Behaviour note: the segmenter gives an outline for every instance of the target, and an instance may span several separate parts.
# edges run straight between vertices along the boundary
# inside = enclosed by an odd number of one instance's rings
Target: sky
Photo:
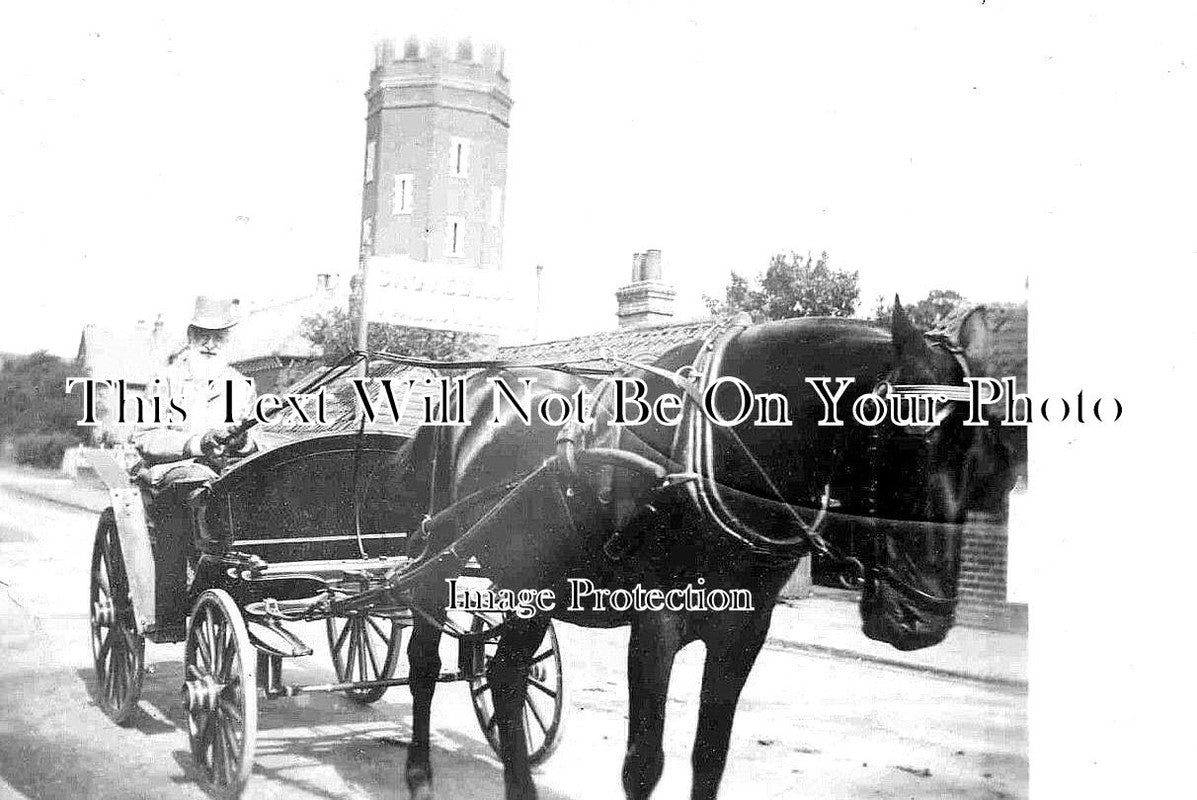
[[[503,41],[515,104],[510,129],[504,268],[523,281],[544,264],[541,339],[612,326],[615,289],[630,279],[631,254],[651,247],[663,250],[666,279],[678,285],[678,316],[701,316],[703,294],[719,294],[731,269],[754,275],[776,252],[829,253],[832,266],[860,271],[862,312],[871,311],[879,294],[917,300],[933,288],[954,289],[973,300],[1022,300],[1037,277],[1061,268],[1044,244],[1060,245],[1059,218],[1100,191],[1094,173],[1127,169],[1126,161],[1100,162],[1131,147],[1143,89],[1178,100],[1194,83],[1178,29],[1111,12],[1043,11],[1026,4],[935,2],[777,6],[751,3],[381,4],[340,13],[295,4],[22,7],[0,35],[0,265],[6,274],[0,351],[50,350],[73,355],[84,321],[126,325],[161,312],[181,316],[198,292],[240,296],[249,303],[307,293],[318,271],[351,272],[356,266],[367,81],[375,39],[417,32]],[[1140,25],[1149,45],[1134,61],[1117,58],[1131,31],[1126,22]]]

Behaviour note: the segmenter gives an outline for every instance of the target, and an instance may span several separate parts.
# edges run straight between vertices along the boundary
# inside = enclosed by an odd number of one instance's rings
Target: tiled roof
[[[654,326],[627,328],[598,332],[568,339],[499,348],[499,358],[517,362],[553,362],[566,361],[577,362],[602,359],[604,352],[611,351],[622,357],[639,360],[657,357],[676,346],[700,337],[717,322],[713,317]]]

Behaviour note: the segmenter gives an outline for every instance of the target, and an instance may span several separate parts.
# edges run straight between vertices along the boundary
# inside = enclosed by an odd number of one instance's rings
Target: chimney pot
[[[660,324],[668,321],[673,315],[673,305],[677,290],[662,281],[661,250],[652,249],[642,253],[636,253],[633,257],[634,266],[631,283],[618,289],[616,293],[620,328]]]
[[[641,276],[641,280],[649,280],[658,281],[662,279],[661,250],[657,249],[649,249],[643,254]]]

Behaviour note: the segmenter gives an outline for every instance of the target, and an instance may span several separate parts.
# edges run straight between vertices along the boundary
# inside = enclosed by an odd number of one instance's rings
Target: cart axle
[[[269,698],[292,697],[300,694],[317,693],[330,693],[358,689],[367,689],[381,687],[389,687],[409,685],[410,681],[406,676],[401,678],[382,679],[378,680],[305,685],[280,685],[272,689],[265,690],[265,696]],[[460,671],[442,672],[438,678],[438,682],[453,682],[471,679],[469,675]]]

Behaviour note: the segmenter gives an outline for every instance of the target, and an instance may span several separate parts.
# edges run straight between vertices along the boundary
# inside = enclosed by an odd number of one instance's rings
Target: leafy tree
[[[738,272],[732,272],[722,300],[704,295],[704,301],[711,312],[719,316],[745,310],[756,322],[803,316],[852,316],[859,298],[858,272],[834,269],[828,265],[828,255],[824,251],[817,259],[791,252],[788,256],[783,254],[774,255],[767,269],[757,275],[751,282]]]
[[[384,350],[401,355],[440,360],[450,360],[468,357],[479,348],[479,341],[475,335],[459,332],[400,326],[371,322],[367,328],[368,346],[371,351]],[[344,309],[336,308],[327,313],[306,318],[303,322],[301,334],[321,350],[324,360],[329,363],[336,361],[357,347],[357,331],[355,321]]]
[[[45,351],[38,351],[25,357],[8,362],[0,373],[0,434],[61,433],[79,439],[80,429],[77,425],[80,409],[78,394],[81,390],[77,389],[74,396],[65,394],[66,378],[80,375],[73,361],[66,361]]]
[[[915,326],[923,330],[934,328],[952,312],[966,302],[965,298],[953,290],[932,290],[927,297],[912,305],[902,304]],[[884,297],[878,297],[874,313],[874,319],[879,322],[888,323],[892,316],[892,303],[887,304]]]

